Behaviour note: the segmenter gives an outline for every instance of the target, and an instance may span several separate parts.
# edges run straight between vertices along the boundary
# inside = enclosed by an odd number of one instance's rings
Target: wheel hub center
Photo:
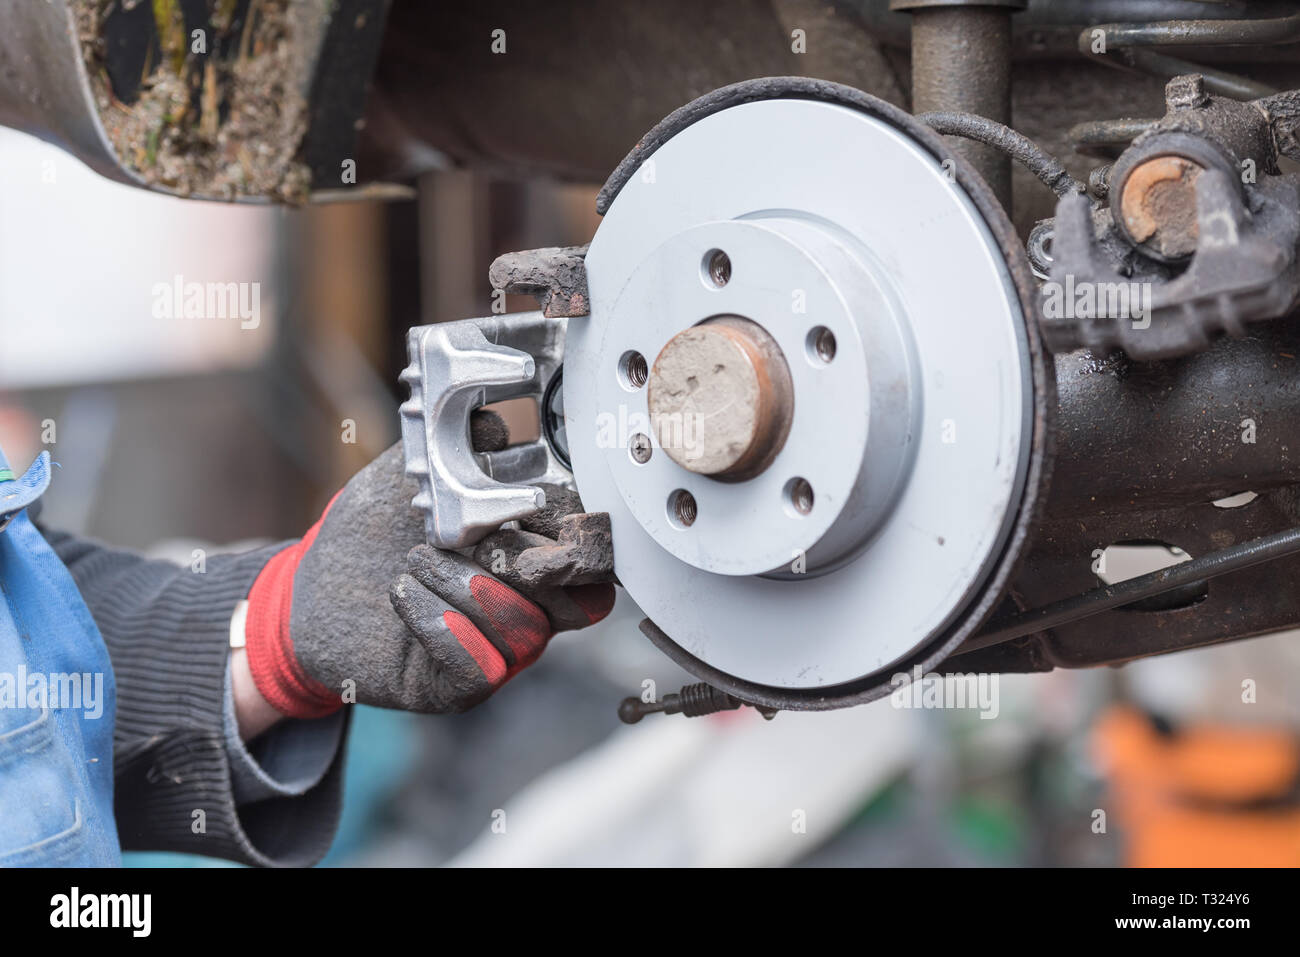
[[[794,406],[793,386],[788,366],[777,341],[755,322],[736,316],[719,316],[677,333],[663,348],[654,362],[648,384],[648,405],[659,446],[676,463],[689,471],[724,481],[742,481],[763,472],[778,454],[789,432]]]

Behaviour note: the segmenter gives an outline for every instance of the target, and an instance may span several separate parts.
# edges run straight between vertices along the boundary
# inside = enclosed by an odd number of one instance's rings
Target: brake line
[[[1270,561],[1300,553],[1300,528],[1294,528],[1209,553],[1199,558],[1151,573],[1102,587],[1019,614],[976,635],[961,645],[954,653],[961,654],[999,644],[1081,620],[1103,612],[1122,607],[1185,586],[1194,584]]]

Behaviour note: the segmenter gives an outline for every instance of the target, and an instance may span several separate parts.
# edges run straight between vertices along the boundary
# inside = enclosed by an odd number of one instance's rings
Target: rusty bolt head
[[[1203,77],[1199,74],[1189,74],[1172,78],[1166,85],[1166,105],[1169,110],[1182,110],[1193,109],[1206,105],[1210,100],[1205,90]]]

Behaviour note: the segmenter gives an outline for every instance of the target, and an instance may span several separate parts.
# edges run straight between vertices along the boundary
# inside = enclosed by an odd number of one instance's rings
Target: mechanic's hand
[[[324,517],[298,542],[278,554],[263,570],[250,592],[246,632],[249,665],[259,692],[282,714],[301,718],[322,716],[352,702],[424,712],[458,712],[477,704],[538,657],[555,631],[583,627],[606,617],[614,602],[612,549],[607,514],[583,514],[575,492],[546,485],[547,507],[515,529],[498,531],[479,543],[471,557],[425,545],[422,514],[410,505],[418,486],[404,474],[400,443],[358,473],[327,507]],[[473,442],[481,450],[504,446],[504,427],[476,413]]]

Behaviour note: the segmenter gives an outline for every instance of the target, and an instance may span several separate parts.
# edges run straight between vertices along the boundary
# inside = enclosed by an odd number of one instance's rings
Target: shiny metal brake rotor
[[[667,119],[616,174],[618,190],[585,258],[591,315],[568,321],[563,380],[564,422],[575,481],[588,510],[610,512],[618,578],[656,626],[660,647],[707,680],[745,698],[784,707],[832,707],[878,695],[883,675],[903,664],[936,661],[987,615],[1004,584],[1042,476],[1046,364],[1025,318],[1028,268],[1001,211],[969,170],[907,116],[855,90],[787,79],[739,95],[723,90]]]

